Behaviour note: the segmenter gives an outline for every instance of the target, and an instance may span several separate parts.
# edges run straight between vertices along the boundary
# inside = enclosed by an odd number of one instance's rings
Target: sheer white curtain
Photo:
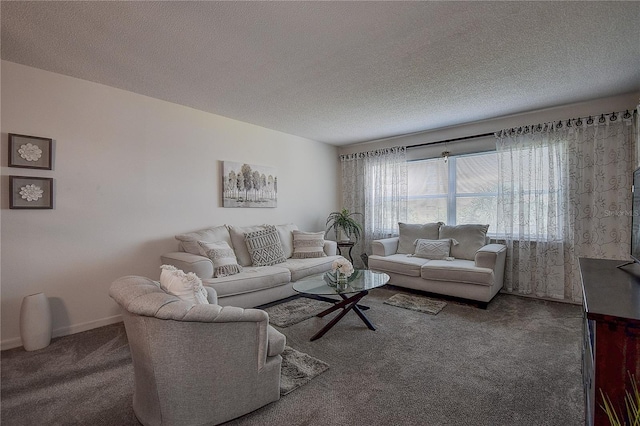
[[[398,222],[406,220],[407,204],[407,180],[406,147],[394,147],[384,149],[341,156],[342,182],[342,197],[343,207],[352,212],[359,212],[363,214],[363,226],[364,234],[353,251],[356,266],[362,266],[360,255],[364,253],[370,253],[371,240],[383,238],[398,234]]]
[[[593,257],[615,259],[627,259],[629,255],[631,200],[631,176],[635,165],[634,154],[637,131],[632,113],[620,112],[593,118],[584,118],[504,130],[496,133],[500,180],[498,198],[498,234],[508,247],[505,286],[506,291],[540,297],[580,302],[582,296],[579,283],[578,257]]]

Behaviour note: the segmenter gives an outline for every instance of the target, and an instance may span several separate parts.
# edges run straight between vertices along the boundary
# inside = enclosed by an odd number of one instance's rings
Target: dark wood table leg
[[[365,291],[356,294],[353,296],[348,298],[342,294],[338,295],[343,299],[342,301],[334,302],[335,304],[315,316],[319,317],[323,317],[339,309],[351,309],[351,307],[346,308],[348,304],[354,302],[354,305],[363,297],[369,292]]]
[[[353,307],[354,312],[356,313],[369,329],[375,331],[376,329],[375,327],[358,306],[357,305]]]
[[[324,301],[332,303],[337,303],[336,299],[331,298],[318,295],[303,295],[298,297],[304,297],[316,300]],[[358,308],[362,310],[369,310],[370,308],[369,306],[358,304]],[[274,301],[274,305],[280,303],[279,300],[276,304]]]
[[[335,305],[316,315],[318,317],[323,317],[339,309],[343,310],[317,333],[311,337],[310,342],[320,338],[336,324],[351,310],[355,312],[369,329],[375,331],[376,329],[371,322],[357,305],[358,301],[368,294],[368,291],[362,291],[350,297],[346,297],[343,293],[338,295],[344,300],[335,303]]]

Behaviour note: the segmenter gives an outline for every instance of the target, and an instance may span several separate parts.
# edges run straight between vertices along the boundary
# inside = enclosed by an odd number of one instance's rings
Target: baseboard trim
[[[101,319],[59,328],[52,331],[52,338],[60,337],[81,332],[108,325],[120,322],[123,320],[121,315],[115,315],[113,316]],[[22,346],[22,341],[20,337],[11,338],[0,341],[0,349],[4,350],[16,348]]]

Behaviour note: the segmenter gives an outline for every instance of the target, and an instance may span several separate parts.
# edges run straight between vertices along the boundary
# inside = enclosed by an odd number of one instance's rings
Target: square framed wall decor
[[[18,176],[9,176],[9,187],[10,209],[53,209],[53,178]]]
[[[9,153],[8,160],[8,166],[11,167],[52,170],[52,139],[39,137],[9,133],[8,138]]]

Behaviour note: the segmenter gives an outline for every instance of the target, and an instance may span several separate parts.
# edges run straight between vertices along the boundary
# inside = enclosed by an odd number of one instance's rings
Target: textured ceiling
[[[2,59],[131,91],[314,140],[340,145],[426,130],[640,90],[640,2],[188,2],[36,2],[1,1]]]

